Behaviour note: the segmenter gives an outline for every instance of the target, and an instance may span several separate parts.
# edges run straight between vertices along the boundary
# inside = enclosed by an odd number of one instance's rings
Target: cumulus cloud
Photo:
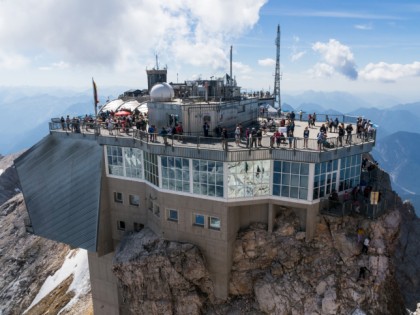
[[[22,51],[33,53],[33,56],[49,56],[75,66],[97,65],[118,69],[123,69],[150,62],[154,65],[154,53],[158,53],[162,60],[173,60],[198,66],[208,66],[216,69],[222,65],[226,66],[230,43],[250,29],[258,22],[260,9],[269,0],[214,0],[210,2],[202,1],[199,6],[194,0],[169,1],[165,0],[61,0],[59,6],[55,0],[16,0],[12,1],[0,1],[0,41],[3,47],[7,47],[17,54]]]
[[[262,59],[258,60],[258,64],[261,66],[273,66],[277,63],[276,62],[274,59],[270,58],[264,58],[266,59]]]
[[[358,75],[355,64],[353,55],[349,47],[342,44],[338,41],[334,39],[330,39],[328,43],[324,43],[318,42],[312,45],[312,49],[321,55],[323,62],[318,64],[317,67],[319,69],[328,69],[328,71],[324,72],[323,71],[319,72],[322,76],[322,73],[329,73],[330,76],[333,73],[339,73],[352,80],[357,79]],[[313,72],[317,73],[316,68]]]
[[[374,81],[389,82],[394,82],[400,78],[409,77],[416,77],[420,76],[420,62],[414,62],[410,64],[391,64],[383,62],[377,63],[370,63],[366,65],[364,69],[360,71],[360,77],[366,80]]]

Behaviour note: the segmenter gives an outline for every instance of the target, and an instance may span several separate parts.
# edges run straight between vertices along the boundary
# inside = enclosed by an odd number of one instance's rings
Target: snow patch
[[[4,169],[0,169],[0,177],[4,171]]]
[[[76,303],[80,296],[86,295],[90,289],[90,282],[87,251],[82,249],[77,249],[69,251],[62,266],[54,275],[48,277],[42,286],[34,300],[24,313],[25,313],[39,302],[59,285],[63,281],[72,274],[74,278],[68,290],[69,291],[73,291],[75,295],[69,302],[60,312],[67,309],[70,309],[72,305]]]

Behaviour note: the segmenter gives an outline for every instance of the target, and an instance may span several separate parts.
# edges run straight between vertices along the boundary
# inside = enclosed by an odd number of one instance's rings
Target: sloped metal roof
[[[99,212],[100,192],[103,157],[101,146],[94,140],[89,140],[83,137],[77,138],[72,137],[62,138],[49,135],[26,152],[15,161],[26,205],[31,221],[34,233],[40,236],[94,252],[97,246],[97,235]]]

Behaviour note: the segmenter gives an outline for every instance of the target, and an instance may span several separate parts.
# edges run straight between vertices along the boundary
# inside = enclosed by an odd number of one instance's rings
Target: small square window
[[[193,224],[197,226],[204,227],[205,223],[205,219],[204,215],[196,214],[194,214],[194,222]]]
[[[216,230],[220,230],[220,219],[216,217],[209,217],[209,228],[212,229]]]
[[[130,205],[135,206],[139,206],[140,201],[140,197],[137,195],[129,195],[129,201]]]
[[[123,196],[121,192],[114,192],[114,201],[118,203],[123,203]]]
[[[178,219],[178,211],[173,209],[168,209],[167,216],[168,216],[167,219],[171,221],[176,221],[177,223]]]
[[[118,230],[120,230],[125,231],[126,227],[125,221],[117,221],[117,226]]]

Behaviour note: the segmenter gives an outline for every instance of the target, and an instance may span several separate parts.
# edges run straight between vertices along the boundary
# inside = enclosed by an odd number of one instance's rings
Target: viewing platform
[[[112,133],[106,128],[104,123],[87,126],[83,122],[75,128],[64,126],[64,129],[56,119],[52,119],[53,122],[49,123],[50,132],[83,137],[93,137],[98,140],[100,144],[130,146],[139,148],[147,146],[151,152],[160,154],[172,151],[172,155],[208,158],[224,161],[263,159],[278,158],[309,162],[318,162],[348,155],[369,152],[375,144],[376,138],[376,130],[369,133],[356,133],[356,125],[352,123],[353,131],[349,137],[346,133],[343,137],[339,137],[337,132],[330,132],[328,127],[325,142],[319,144],[317,138],[320,128],[326,122],[316,122],[314,126],[308,127],[307,121],[295,120],[294,138],[285,137],[278,146],[272,138],[275,130],[269,128],[262,132],[261,145],[254,146],[247,145],[247,139],[243,135],[239,144],[235,143],[234,130],[227,131],[229,136],[226,142],[210,133],[209,137],[198,135],[179,134],[163,136],[159,134],[159,130],[152,134],[132,127],[124,130],[120,128],[113,129]],[[306,145],[302,133],[307,126],[309,131],[309,136]],[[280,119],[274,119],[276,125],[280,125]],[[259,125],[255,125],[256,130]],[[349,124],[345,123],[345,127]]]

